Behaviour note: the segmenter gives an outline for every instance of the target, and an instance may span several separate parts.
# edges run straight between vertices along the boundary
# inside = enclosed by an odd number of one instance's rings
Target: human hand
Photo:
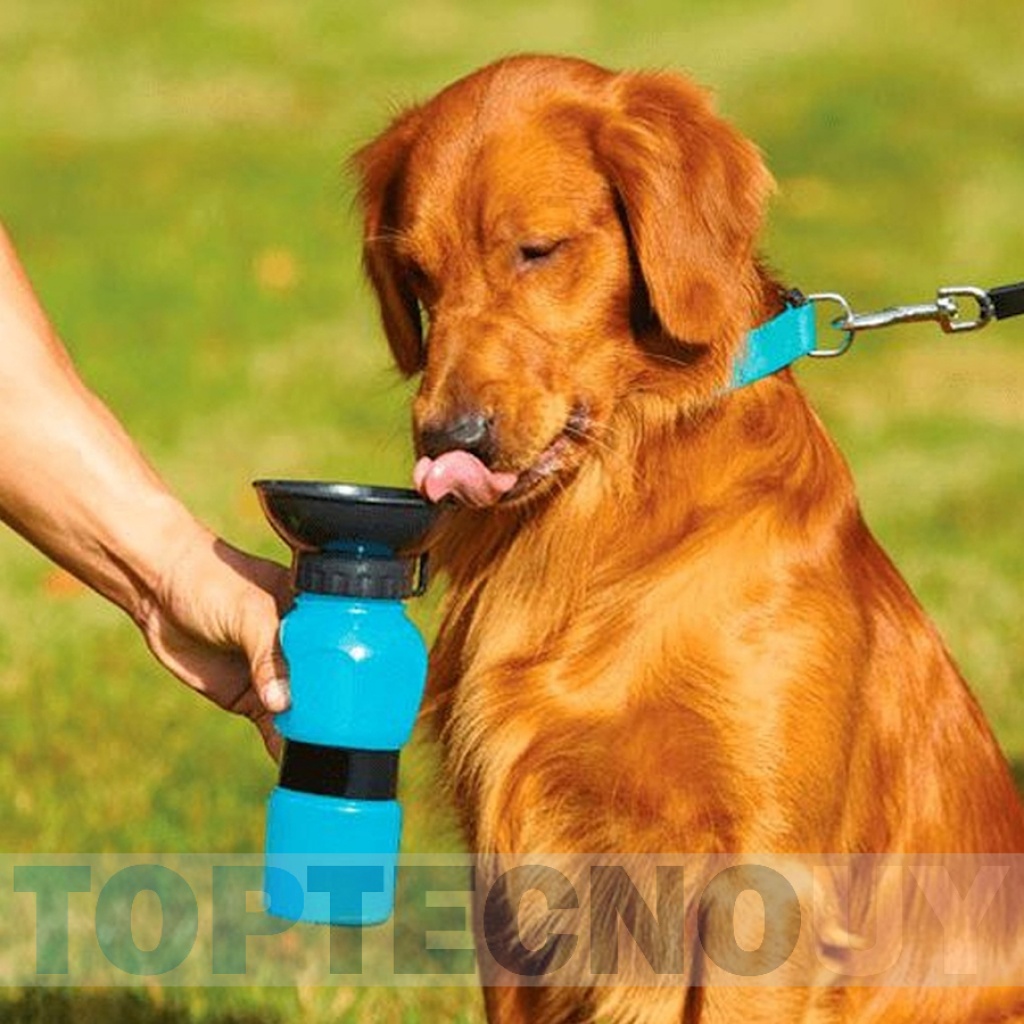
[[[239,551],[197,524],[168,554],[165,571],[158,575],[150,593],[142,596],[134,615],[149,647],[158,660],[184,683],[226,710],[250,718],[260,731],[269,753],[276,759],[280,757],[281,739],[273,725],[272,714],[285,710],[290,703],[286,668],[277,639],[279,620],[291,602],[289,574],[283,566]]]

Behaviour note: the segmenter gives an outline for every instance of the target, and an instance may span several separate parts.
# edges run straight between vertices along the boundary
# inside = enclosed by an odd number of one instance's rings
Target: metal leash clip
[[[840,307],[842,314],[832,320],[830,326],[845,333],[840,343],[833,347],[815,349],[808,354],[819,359],[840,356],[850,348],[857,332],[883,328],[900,324],[922,322],[937,322],[945,333],[957,333],[980,329],[996,318],[996,307],[988,291],[974,286],[940,287],[934,303],[895,306],[868,313],[855,313],[844,296],[831,292],[811,294],[806,297],[810,303],[832,302]],[[978,306],[972,319],[964,318],[959,299],[973,300]]]

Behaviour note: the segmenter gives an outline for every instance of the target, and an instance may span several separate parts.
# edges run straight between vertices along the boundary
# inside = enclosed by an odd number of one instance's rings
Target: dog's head
[[[722,389],[758,304],[758,277],[753,250],[771,180],[755,148],[713,112],[706,94],[687,80],[667,74],[616,74],[578,60],[524,56],[493,64],[449,87],[425,105],[408,110],[355,157],[365,218],[364,264],[377,294],[390,347],[402,372],[423,375],[414,408],[418,485],[433,498],[450,492],[475,505],[514,500],[562,479],[613,436],[615,416],[650,395],[690,412]]]

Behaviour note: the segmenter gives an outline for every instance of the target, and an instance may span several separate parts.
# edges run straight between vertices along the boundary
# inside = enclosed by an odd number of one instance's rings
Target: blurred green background
[[[110,404],[166,478],[200,516],[235,543],[282,559],[285,553],[263,522],[248,482],[260,476],[324,477],[404,484],[410,469],[404,386],[390,369],[358,263],[358,227],[343,158],[382,127],[392,111],[499,55],[523,50],[574,53],[612,66],[686,69],[717,91],[721,108],[761,145],[780,186],[764,248],[786,279],[807,291],[840,289],[860,308],[929,299],[939,283],[1001,284],[1024,277],[1024,53],[1020,0],[854,0],[589,2],[585,0],[388,0],[372,5],[336,0],[1,1],[0,6],[0,209],[44,300],[86,379]],[[161,673],[129,623],[6,531],[0,544],[0,851],[250,851],[262,844],[263,800],[275,777],[254,730],[206,705]],[[803,366],[800,376],[853,465],[869,521],[934,616],[988,713],[1020,778],[1024,761],[1024,631],[1021,627],[1024,491],[1024,324],[1012,321],[954,339],[927,325],[864,338],[843,361]],[[167,989],[134,993],[8,991],[0,996],[0,1022],[196,1022],[480,1021],[479,997],[471,990]],[[435,796],[431,749],[421,738],[404,759],[408,849],[433,852],[457,845],[448,809]],[[434,618],[428,605],[417,612],[428,631]]]

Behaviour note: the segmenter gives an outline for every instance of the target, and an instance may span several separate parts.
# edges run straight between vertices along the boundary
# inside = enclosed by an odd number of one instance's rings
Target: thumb
[[[277,713],[287,710],[291,703],[287,665],[280,646],[278,634],[278,618],[273,598],[261,594],[261,601],[248,603],[243,621],[242,644],[248,658],[253,687],[267,711]]]
[[[252,658],[250,662],[253,686],[265,708],[272,713],[279,713],[287,710],[291,703],[287,666],[279,646],[275,641],[273,646]]]

